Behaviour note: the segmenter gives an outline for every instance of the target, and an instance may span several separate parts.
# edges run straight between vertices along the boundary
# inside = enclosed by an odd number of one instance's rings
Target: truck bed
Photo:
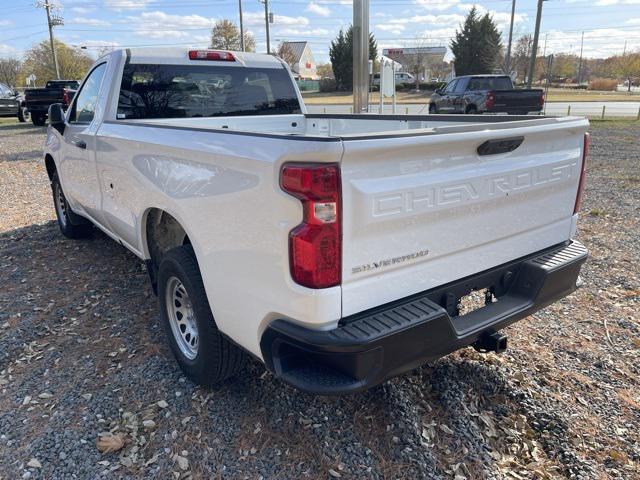
[[[388,137],[433,135],[451,133],[482,131],[502,131],[514,128],[568,126],[572,124],[579,125],[587,125],[586,120],[576,117],[514,116],[492,116],[474,115],[461,117],[456,115],[377,115],[365,114],[361,115],[343,114],[303,114],[297,115],[249,116],[226,117],[134,120],[119,120],[108,123],[203,131],[219,131],[224,133],[287,136],[294,138],[315,140],[319,137],[338,140],[383,138]]]

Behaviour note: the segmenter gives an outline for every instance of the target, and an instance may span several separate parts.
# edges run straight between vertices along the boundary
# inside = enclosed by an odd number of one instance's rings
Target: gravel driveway
[[[48,184],[40,153],[44,138],[43,129],[10,123],[0,125],[0,480],[23,478],[71,479],[84,478],[390,478],[468,479],[491,478],[640,478],[640,327],[638,314],[640,293],[640,124],[614,122],[594,125],[587,190],[579,236],[592,253],[583,273],[585,287],[570,297],[507,329],[511,349],[503,355],[481,355],[468,348],[362,394],[339,398],[309,397],[278,382],[257,363],[250,365],[247,374],[213,391],[191,385],[182,375],[165,344],[153,296],[141,261],[99,232],[86,242],[63,239],[55,223]],[[101,453],[95,443],[106,431],[125,444],[117,453]]]

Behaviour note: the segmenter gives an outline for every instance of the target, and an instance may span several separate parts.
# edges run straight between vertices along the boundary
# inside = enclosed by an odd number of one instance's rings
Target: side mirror
[[[61,103],[50,104],[48,112],[49,124],[58,131],[61,135],[65,133],[64,132],[66,124],[65,119],[65,115]]]
[[[434,92],[435,94],[442,95],[443,91],[442,89],[436,89]]]

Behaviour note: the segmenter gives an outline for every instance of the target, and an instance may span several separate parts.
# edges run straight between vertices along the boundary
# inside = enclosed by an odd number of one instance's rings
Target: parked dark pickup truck
[[[17,117],[20,122],[28,121],[29,115],[24,104],[24,97],[14,89],[0,82],[0,117]]]
[[[25,101],[27,109],[30,113],[33,124],[37,126],[41,126],[45,124],[48,110],[51,104],[62,103],[64,110],[71,102],[75,93],[79,86],[79,82],[75,80],[52,80],[47,82],[45,88],[34,88],[25,90]]]
[[[540,112],[544,104],[544,95],[542,89],[515,89],[511,77],[504,75],[474,75],[457,77],[450,81],[443,90],[436,90],[431,97],[429,108],[429,113],[455,113],[470,114],[493,113],[504,113],[520,115],[525,115],[531,112]]]

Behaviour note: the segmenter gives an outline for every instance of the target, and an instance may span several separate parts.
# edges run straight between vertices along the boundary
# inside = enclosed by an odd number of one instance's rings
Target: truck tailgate
[[[571,236],[574,208],[581,170],[583,144],[587,121],[577,120],[541,126],[504,128],[498,131],[489,129],[456,133],[345,139],[342,166],[343,204],[343,317],[457,280],[568,240]],[[515,139],[523,137],[522,144],[512,152],[481,156],[476,149],[488,140]]]

